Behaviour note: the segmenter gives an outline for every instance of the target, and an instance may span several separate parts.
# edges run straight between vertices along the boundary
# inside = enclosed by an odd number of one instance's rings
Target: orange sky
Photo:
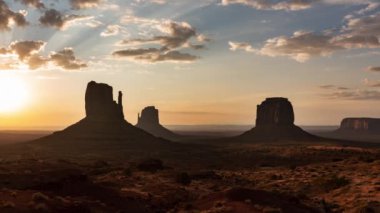
[[[87,83],[92,80],[109,84],[114,87],[114,91],[122,90],[124,94],[124,109],[127,120],[132,124],[136,123],[138,112],[147,106],[154,105],[160,110],[161,123],[165,125],[182,124],[192,125],[211,124],[241,124],[254,125],[256,106],[268,97],[287,97],[294,105],[297,125],[338,125],[344,117],[380,117],[378,106],[380,99],[380,65],[378,61],[380,53],[380,5],[377,0],[355,1],[338,1],[334,0],[297,2],[284,0],[263,2],[254,0],[245,1],[223,0],[162,1],[139,0],[95,0],[91,5],[83,1],[30,1],[29,5],[24,1],[0,0],[1,8],[7,11],[7,18],[0,20],[0,129],[59,129],[71,124],[84,117],[84,96]],[[18,82],[6,85],[8,77]],[[11,107],[15,110],[4,110]]]

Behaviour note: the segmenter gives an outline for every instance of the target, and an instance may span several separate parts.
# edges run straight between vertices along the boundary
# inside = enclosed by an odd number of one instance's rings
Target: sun
[[[28,90],[24,81],[16,76],[0,75],[0,113],[6,113],[18,111],[24,107],[27,101],[28,97]]]

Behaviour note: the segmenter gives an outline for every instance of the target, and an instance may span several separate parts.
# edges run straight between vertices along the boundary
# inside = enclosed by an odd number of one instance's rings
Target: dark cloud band
[[[0,55],[14,54],[18,56],[19,62],[23,63],[28,65],[30,69],[36,69],[41,67],[49,63],[51,63],[63,69],[68,70],[74,70],[83,68],[87,67],[87,64],[79,60],[75,57],[74,52],[71,48],[65,48],[61,51],[55,52],[50,53],[48,57],[45,57],[39,54],[41,50],[42,50],[46,43],[42,41],[17,41],[10,44],[8,48],[0,48]]]

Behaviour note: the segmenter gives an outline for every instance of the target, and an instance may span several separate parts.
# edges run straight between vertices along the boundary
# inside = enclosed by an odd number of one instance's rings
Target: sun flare
[[[28,91],[25,82],[19,78],[12,76],[4,76],[0,75],[0,113],[7,113],[17,111],[24,107],[27,101],[28,97]]]

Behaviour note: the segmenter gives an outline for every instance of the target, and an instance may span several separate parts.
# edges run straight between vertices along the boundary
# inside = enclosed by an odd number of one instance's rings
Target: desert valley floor
[[[77,146],[69,142],[65,146],[71,147],[59,152],[51,151],[61,147],[57,145],[46,148],[32,144],[20,144],[12,147],[2,146],[0,168],[0,188],[1,212],[220,212],[378,212],[380,196],[380,148],[350,146],[321,142],[309,142],[290,142],[278,144],[256,144],[236,143],[203,145],[199,144],[170,144],[169,148],[160,146],[144,151],[137,149],[105,149],[104,144],[95,149],[91,146]]]

